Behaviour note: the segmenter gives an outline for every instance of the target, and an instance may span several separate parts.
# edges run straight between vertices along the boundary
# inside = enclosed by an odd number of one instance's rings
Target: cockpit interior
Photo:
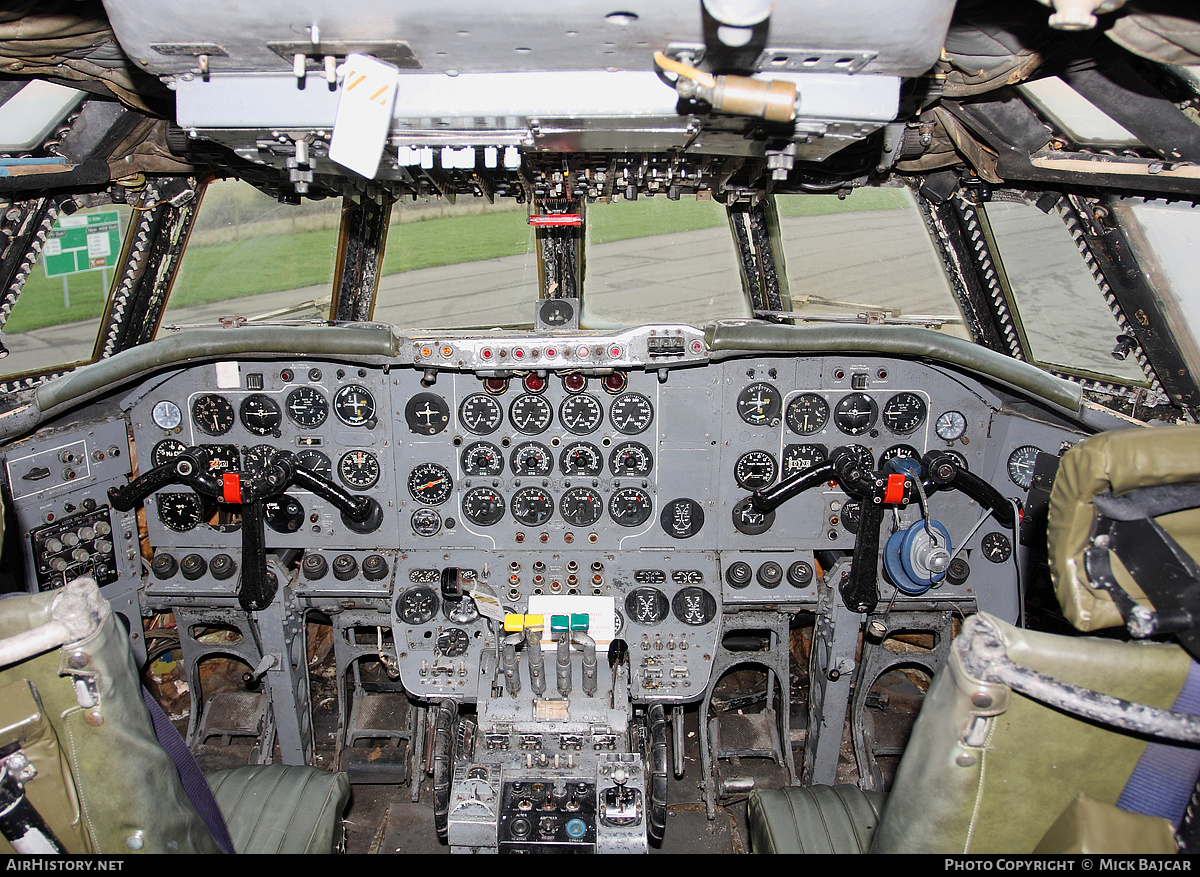
[[[1200,851],[1200,425],[1200,12],[1169,0],[677,0],[514,4],[276,0],[201,6],[157,0],[19,0],[0,7],[0,802],[13,810],[0,849],[32,854],[247,853],[1184,853]]]

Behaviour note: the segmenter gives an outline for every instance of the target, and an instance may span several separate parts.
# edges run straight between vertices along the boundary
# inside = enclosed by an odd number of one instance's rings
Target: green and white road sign
[[[60,217],[51,231],[43,247],[43,258],[46,276],[49,278],[114,267],[120,251],[121,217],[119,211],[111,210],[85,214],[81,213]]]

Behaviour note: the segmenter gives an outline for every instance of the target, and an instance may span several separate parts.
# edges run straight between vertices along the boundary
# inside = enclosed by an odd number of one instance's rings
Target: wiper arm
[[[918,315],[896,316],[892,312],[873,308],[860,311],[855,314],[811,313],[791,311],[755,310],[753,315],[757,318],[788,319],[811,322],[856,323],[871,325],[899,325],[920,326],[936,329],[948,324],[964,324],[961,317],[946,315]]]

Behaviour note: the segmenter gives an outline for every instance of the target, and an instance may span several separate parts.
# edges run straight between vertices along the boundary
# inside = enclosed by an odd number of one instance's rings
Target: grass
[[[336,229],[322,229],[189,246],[171,297],[172,307],[187,306],[281,290],[331,284],[337,237]],[[392,274],[427,268],[524,254],[533,248],[533,233],[522,211],[509,211],[434,217],[392,227],[381,273]],[[631,202],[590,204],[587,208],[589,242],[599,244],[660,234],[719,227],[727,222],[724,207],[717,202],[686,199],[670,203],[663,195]],[[3,331],[13,334],[59,324],[100,318],[107,298],[98,272],[69,276],[70,308],[63,307],[62,278],[46,278],[40,262],[34,268]],[[844,201],[830,196],[782,196],[777,199],[779,215],[786,217],[900,208],[908,205],[899,192],[885,189],[860,189]]]

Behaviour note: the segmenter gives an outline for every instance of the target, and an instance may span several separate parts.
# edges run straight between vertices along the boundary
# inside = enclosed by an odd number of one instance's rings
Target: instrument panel
[[[387,614],[405,687],[419,696],[485,697],[481,654],[496,644],[490,624],[550,600],[548,615],[590,615],[589,628],[613,632],[596,644],[603,654],[616,639],[629,649],[631,697],[689,701],[703,693],[723,613],[766,606],[791,611],[815,608],[828,566],[853,552],[862,510],[831,478],[787,501],[767,524],[738,504],[750,494],[820,465],[844,448],[867,470],[894,468],[939,450],[1016,502],[1024,501],[1038,450],[1057,450],[1076,435],[1052,422],[1011,413],[1004,396],[971,375],[943,366],[884,356],[737,355],[718,362],[697,355],[695,339],[684,338],[682,358],[630,366],[638,344],[590,345],[608,363],[567,362],[574,347],[529,344],[529,358],[554,355],[556,368],[483,368],[524,348],[460,338],[452,350],[475,368],[429,367],[448,347],[422,346],[411,363],[351,364],[332,360],[228,361],[192,365],[121,397],[133,449],[124,462],[133,478],[167,465],[188,448],[203,448],[209,476],[253,484],[279,450],[291,452],[297,465],[350,497],[371,497],[383,513],[377,526],[353,527],[327,497],[295,484],[262,504],[266,550],[290,562],[295,592],[308,606],[370,605]],[[188,600],[233,606],[243,567],[240,507],[167,483],[144,499],[147,559],[144,599],[163,608]],[[928,498],[930,518],[956,549],[960,574],[919,588],[880,556],[880,600],[916,609],[957,604],[1016,619],[1016,539],[964,493],[947,491]],[[117,526],[94,500],[85,526],[88,552],[134,557],[135,541],[103,538]],[[885,533],[916,536],[921,511],[915,504],[890,511]],[[31,544],[48,571],[63,534],[42,529]],[[31,476],[12,467],[20,454],[8,453],[9,484]]]

